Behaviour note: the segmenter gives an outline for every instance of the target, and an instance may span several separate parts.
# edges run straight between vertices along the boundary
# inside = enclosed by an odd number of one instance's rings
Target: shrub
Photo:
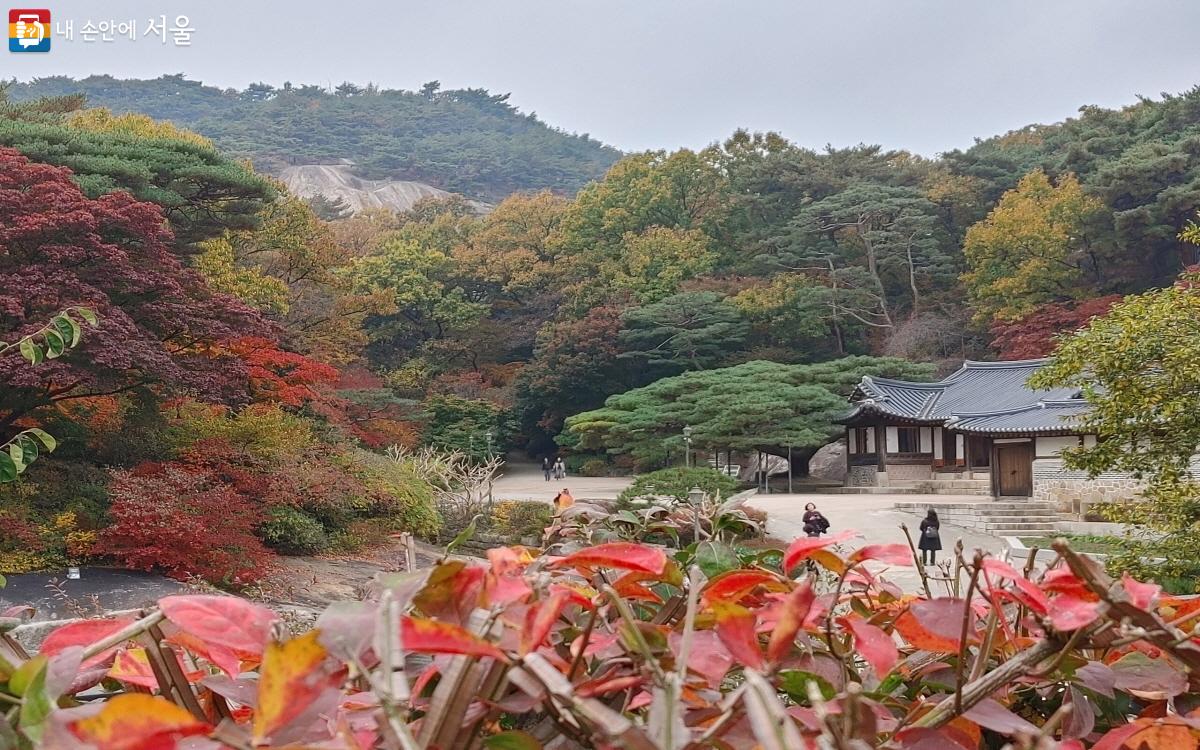
[[[711,496],[721,495],[726,498],[739,487],[738,481],[714,469],[705,467],[687,468],[676,467],[660,470],[639,476],[618,498],[620,504],[626,505],[640,499],[655,498],[669,498],[678,501],[686,500],[690,489],[698,488]]]
[[[435,505],[432,487],[407,464],[362,449],[351,449],[341,455],[339,461],[350,474],[361,481],[367,493],[364,515],[379,519],[387,532],[407,531],[428,538],[436,536],[442,522]]]
[[[600,477],[608,475],[609,471],[609,467],[608,463],[601,459],[591,459],[583,463],[579,469],[578,473],[582,476],[587,477]]]
[[[174,421],[169,430],[169,440],[180,449],[188,448],[197,442],[209,439],[220,439],[258,459],[274,461],[312,446],[316,441],[310,421],[284,411],[279,405],[257,404],[235,412],[219,407],[190,402],[180,407],[181,418]]]
[[[254,533],[263,521],[261,510],[225,483],[205,471],[187,470],[174,463],[144,464],[131,471],[114,471],[110,487],[112,524],[100,532],[93,550],[97,554],[109,556],[129,567],[144,570],[158,569],[176,578],[198,576],[214,584],[237,588],[253,582],[263,574],[271,555]]]
[[[306,555],[319,553],[329,547],[329,539],[322,524],[312,517],[297,509],[285,506],[272,509],[267,519],[258,529],[258,535],[267,546],[284,555]]]
[[[505,538],[518,539],[531,536],[540,538],[553,519],[553,509],[545,503],[536,501],[502,501],[494,505],[490,521],[490,527],[493,532]]]

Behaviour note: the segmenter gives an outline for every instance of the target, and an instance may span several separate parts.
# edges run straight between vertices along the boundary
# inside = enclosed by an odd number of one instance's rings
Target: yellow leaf
[[[70,723],[69,728],[79,739],[101,750],[131,750],[135,748],[151,746],[174,746],[170,741],[208,732],[210,727],[187,711],[163,698],[140,693],[129,693],[119,695],[105,703],[103,708],[98,714]]]
[[[306,634],[283,643],[270,642],[264,652],[259,684],[257,707],[253,724],[253,734],[256,742],[262,742],[274,732],[302,713],[329,685],[329,673],[325,666],[328,651],[318,642],[319,630],[314,629]]]

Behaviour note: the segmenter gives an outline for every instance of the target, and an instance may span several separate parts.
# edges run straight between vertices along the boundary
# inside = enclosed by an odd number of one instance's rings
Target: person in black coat
[[[918,546],[922,553],[922,564],[936,565],[936,552],[942,549],[940,534],[940,522],[936,511],[931,508],[920,524],[920,540]]]
[[[817,510],[814,503],[808,503],[805,507],[805,512],[802,518],[803,522],[803,528],[808,537],[817,537],[827,532],[830,526],[830,522]]]

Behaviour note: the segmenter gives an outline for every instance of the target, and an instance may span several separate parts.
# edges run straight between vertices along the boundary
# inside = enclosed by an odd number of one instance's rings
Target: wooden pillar
[[[973,471],[972,460],[972,453],[971,449],[972,441],[969,434],[964,433],[963,441],[965,469],[969,477],[971,472]]]
[[[845,430],[846,442],[846,457],[847,481],[849,480],[852,470],[852,455],[857,446],[851,445],[851,428],[847,427]]]
[[[886,472],[886,428],[882,425],[875,425],[874,429],[875,441],[875,445],[877,456],[877,471],[882,472]]]

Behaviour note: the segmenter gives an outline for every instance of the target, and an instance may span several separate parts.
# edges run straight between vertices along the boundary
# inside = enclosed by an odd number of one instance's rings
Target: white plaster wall
[[[849,428],[847,434],[847,449],[850,454],[857,454],[857,428]]]
[[[921,453],[931,453],[933,449],[932,429],[927,427],[921,427],[919,430],[919,448]]]
[[[956,436],[956,456],[961,458],[965,456],[964,437],[961,433]]]
[[[1079,446],[1079,440],[1077,436],[1038,436],[1036,440],[1035,455],[1039,457],[1059,456],[1064,448],[1074,448]]]
[[[875,430],[871,428],[864,428],[866,433],[866,453],[875,453]]]
[[[943,458],[943,443],[942,428],[938,427],[933,428],[933,455],[935,459],[939,460]]]
[[[899,453],[897,428],[893,426],[886,427],[886,453]]]

